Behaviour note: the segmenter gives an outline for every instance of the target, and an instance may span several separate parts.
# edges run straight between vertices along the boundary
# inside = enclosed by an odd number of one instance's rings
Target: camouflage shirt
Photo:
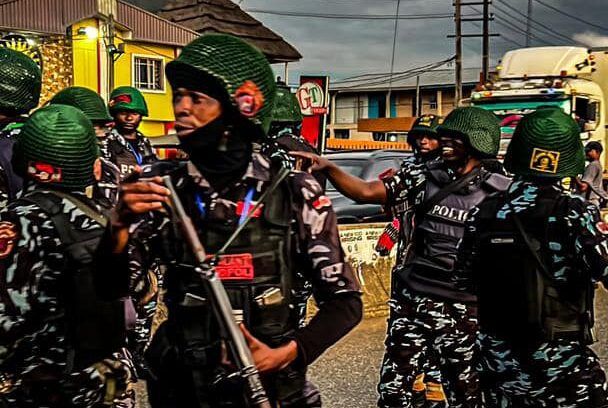
[[[34,379],[49,375],[57,380],[55,384],[62,388],[63,398],[68,398],[74,406],[88,407],[103,398],[103,377],[94,366],[78,372],[65,373],[67,362],[66,326],[64,321],[65,303],[62,286],[65,256],[58,234],[50,217],[41,209],[34,204],[18,202],[0,212],[0,377],[4,377],[4,395],[0,385],[0,403],[4,397],[10,406],[29,407],[40,403],[25,384]],[[78,230],[89,231],[103,227],[92,220],[66,198],[61,200],[63,211]],[[34,185],[24,189],[24,194],[34,190]]]

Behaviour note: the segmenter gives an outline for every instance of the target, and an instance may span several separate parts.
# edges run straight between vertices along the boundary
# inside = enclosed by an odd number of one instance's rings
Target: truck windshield
[[[499,103],[490,101],[484,102],[477,101],[472,103],[473,105],[493,112],[498,117],[501,122],[501,139],[499,155],[504,155],[509,142],[520,119],[525,115],[533,112],[541,106],[555,106],[559,107],[569,114],[571,113],[571,100],[524,100],[510,101],[502,99]]]

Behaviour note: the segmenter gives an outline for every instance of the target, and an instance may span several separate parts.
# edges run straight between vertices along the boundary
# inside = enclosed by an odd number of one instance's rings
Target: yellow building
[[[58,91],[68,86],[83,86],[96,91],[106,99],[113,88],[125,85],[134,86],[142,92],[148,105],[150,116],[144,119],[140,128],[145,135],[154,136],[166,134],[174,121],[171,103],[171,91],[164,74],[165,65],[177,56],[181,47],[200,35],[195,32],[164,19],[121,0],[18,0],[9,2],[0,2],[0,46],[15,48],[31,55],[41,66],[43,73],[42,105]]]

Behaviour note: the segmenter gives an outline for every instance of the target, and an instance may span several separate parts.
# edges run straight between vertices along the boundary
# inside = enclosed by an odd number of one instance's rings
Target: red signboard
[[[308,142],[322,150],[323,146],[326,123],[326,118],[328,111],[328,99],[329,77],[325,76],[300,76],[300,86],[296,93],[303,116],[302,135]]]

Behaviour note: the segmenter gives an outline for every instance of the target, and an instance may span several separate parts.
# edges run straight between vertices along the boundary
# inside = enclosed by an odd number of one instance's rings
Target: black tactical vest
[[[577,262],[575,255],[574,240],[567,227],[568,197],[557,192],[551,196],[539,198],[533,207],[517,215],[524,229],[527,238],[519,231],[511,215],[498,219],[497,213],[507,201],[504,193],[486,200],[477,216],[479,236],[479,260],[473,271],[478,293],[480,326],[482,331],[510,341],[514,344],[530,345],[562,338],[590,343],[592,339],[593,315],[593,287],[591,277]],[[551,262],[550,241],[558,242],[566,259],[564,263],[571,267],[567,276],[557,280]],[[548,219],[551,215],[558,220],[549,226]]]
[[[93,267],[94,256],[105,229],[101,226],[92,230],[84,231],[73,228],[69,218],[62,210],[61,199],[66,198],[79,208],[87,205],[64,194],[60,196],[51,191],[33,191],[15,201],[11,206],[18,205],[23,202],[36,205],[48,214],[57,232],[65,255],[62,280],[64,306],[53,319],[65,321],[66,336],[68,343],[67,372],[77,371],[87,367],[108,357],[125,345],[126,337],[125,300],[101,301],[96,288]],[[84,211],[97,211],[92,209]]]
[[[416,228],[413,235],[414,247],[400,274],[405,283],[412,288],[427,294],[457,300],[466,301],[464,294],[454,286],[452,274],[457,255],[457,246],[464,233],[464,228],[468,213],[471,209],[479,204],[489,195],[497,191],[507,188],[510,180],[504,176],[488,173],[482,170],[477,178],[472,182],[458,191],[452,193],[434,205],[424,214],[416,213]],[[430,199],[442,189],[444,185],[439,185],[431,175],[426,182],[425,201]]]
[[[217,269],[230,298],[234,310],[242,313],[243,320],[254,335],[271,346],[285,343],[285,340],[297,326],[297,310],[290,306],[293,286],[292,255],[292,242],[294,238],[291,230],[292,214],[291,203],[288,187],[284,183],[266,199],[260,216],[252,219],[228,249]],[[184,317],[200,306],[199,323],[186,322],[182,327],[187,327],[194,332],[204,331],[208,333],[192,333],[195,337],[202,336],[201,341],[213,341],[215,326],[208,306],[196,301],[195,297],[204,298],[205,294],[202,290],[199,277],[186,264],[190,263],[186,255],[184,265],[166,275],[167,299],[171,312]],[[193,215],[193,220],[197,226],[200,238],[208,254],[213,254],[219,250],[237,228],[237,220],[228,224],[223,220],[203,219]],[[197,214],[191,199],[184,198],[183,202],[190,214]],[[179,251],[187,255],[185,247]]]

